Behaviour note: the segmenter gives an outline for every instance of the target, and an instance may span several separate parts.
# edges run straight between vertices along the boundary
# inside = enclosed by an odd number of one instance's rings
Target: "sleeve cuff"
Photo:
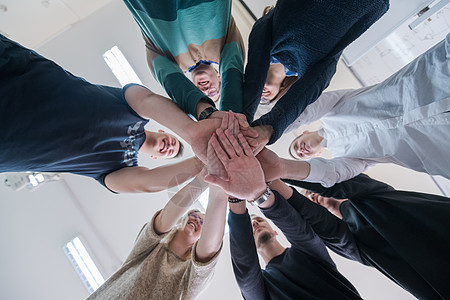
[[[326,160],[318,158],[314,158],[307,161],[310,165],[310,172],[308,176],[304,179],[304,181],[323,184],[322,185],[325,187],[329,187],[333,186],[335,182],[332,178],[328,178],[327,173],[327,164]]]

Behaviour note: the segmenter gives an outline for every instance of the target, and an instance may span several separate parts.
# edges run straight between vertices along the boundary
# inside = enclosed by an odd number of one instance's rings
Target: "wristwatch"
[[[266,185],[266,191],[257,198],[256,199],[256,200],[251,201],[247,201],[251,204],[255,206],[258,206],[265,202],[268,199],[272,192],[269,186],[270,185]]]
[[[218,111],[214,106],[210,106],[208,107],[201,112],[198,119],[199,121],[202,120],[207,119],[210,115],[216,111]]]

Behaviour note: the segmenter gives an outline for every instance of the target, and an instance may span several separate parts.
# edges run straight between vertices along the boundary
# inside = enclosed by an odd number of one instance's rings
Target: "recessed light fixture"
[[[129,83],[133,83],[142,84],[141,80],[140,80],[135,72],[123,54],[117,46],[114,46],[103,54],[103,58],[111,70],[122,86],[124,86]]]

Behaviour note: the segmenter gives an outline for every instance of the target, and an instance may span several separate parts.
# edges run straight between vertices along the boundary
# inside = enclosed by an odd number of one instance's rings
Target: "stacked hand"
[[[232,112],[224,114],[220,128],[216,129],[208,143],[207,160],[209,175],[205,177],[205,181],[221,187],[225,192],[234,197],[241,199],[253,200],[263,193],[266,188],[265,182],[269,180],[264,175],[263,169],[269,170],[277,164],[269,161],[273,158],[279,158],[274,153],[268,150],[264,150],[260,154],[262,165],[255,156],[254,152],[247,140],[250,136],[244,134],[246,129],[243,130]],[[276,170],[268,172],[271,181],[279,172]]]

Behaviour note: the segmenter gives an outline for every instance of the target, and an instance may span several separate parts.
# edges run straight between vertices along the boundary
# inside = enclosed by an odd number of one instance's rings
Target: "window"
[[[129,83],[133,83],[142,84],[141,80],[140,80],[135,72],[123,54],[117,46],[114,46],[103,54],[103,58],[115,76],[118,80],[122,87]]]
[[[66,244],[63,249],[79,276],[82,281],[86,287],[91,293],[95,291],[98,287],[102,285],[105,281],[103,277],[100,273],[97,267],[91,258],[79,237],[75,237],[75,238]]]

